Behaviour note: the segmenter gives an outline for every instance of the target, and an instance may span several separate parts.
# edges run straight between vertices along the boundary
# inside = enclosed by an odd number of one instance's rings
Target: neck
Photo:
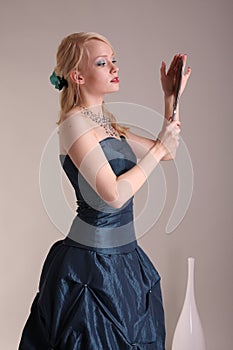
[[[103,114],[103,110],[102,103],[101,104],[95,105],[88,105],[82,104],[80,107],[84,109],[87,109],[91,111],[96,114],[100,115]]]
[[[98,109],[100,112],[102,109],[103,100],[104,100],[102,95],[100,96],[95,96],[87,94],[81,94],[80,105],[86,108],[95,109],[97,113]]]

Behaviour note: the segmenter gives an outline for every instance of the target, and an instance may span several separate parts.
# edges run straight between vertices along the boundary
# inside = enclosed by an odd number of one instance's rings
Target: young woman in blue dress
[[[179,143],[180,124],[178,111],[175,120],[171,120],[174,98],[174,88],[179,58],[183,57],[185,67],[187,55],[175,55],[167,72],[165,61],[161,66],[161,80],[165,103],[164,124],[156,139],[145,138],[130,131],[130,129],[118,124],[115,118],[107,109],[104,103],[104,95],[119,91],[119,71],[114,50],[109,41],[100,34],[82,32],[69,35],[61,41],[57,54],[57,65],[50,80],[60,92],[61,111],[59,120],[60,156],[63,167],[76,193],[78,206],[77,215],[66,238],[54,244],[50,250],[43,266],[38,293],[33,302],[30,315],[24,328],[19,348],[21,350],[37,349],[76,350],[126,350],[133,349],[150,350],[165,350],[165,332],[164,317],[160,285],[160,276],[145,253],[138,245],[134,236],[132,203],[134,195],[143,185],[161,160],[174,160]],[[190,67],[182,77],[180,94],[183,93],[191,72]]]

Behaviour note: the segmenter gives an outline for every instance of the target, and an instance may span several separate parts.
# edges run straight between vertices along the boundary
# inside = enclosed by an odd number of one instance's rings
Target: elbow
[[[110,206],[115,209],[120,209],[133,195],[132,188],[128,181],[124,180],[125,179],[121,179],[117,181],[111,186],[109,184],[104,187],[103,185],[102,188],[97,188],[98,192],[98,195]]]
[[[111,198],[112,199],[105,202],[110,206],[115,209],[121,209],[121,208],[125,203],[127,201],[124,201],[119,197],[120,196],[116,194],[116,196],[114,196]]]
[[[108,205],[115,209],[121,209],[125,203],[122,202],[118,200],[114,200],[116,201],[108,202]]]
[[[124,205],[124,201],[122,201],[122,199],[118,192],[114,190],[111,191],[106,191],[106,189],[103,191],[104,190],[100,191],[97,192],[100,197],[106,204],[114,209],[119,209]],[[109,190],[109,188],[107,189]]]
[[[116,209],[118,209],[122,208],[129,199],[133,197],[133,193],[131,185],[128,181],[124,179],[119,179],[121,180],[117,181],[115,190],[113,195],[111,201],[108,201],[108,204],[112,207]]]

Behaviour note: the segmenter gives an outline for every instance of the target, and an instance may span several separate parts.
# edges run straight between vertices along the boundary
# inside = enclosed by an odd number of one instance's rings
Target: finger
[[[161,76],[162,78],[166,76],[166,64],[163,60],[162,62],[160,70],[161,74]]]
[[[178,54],[177,57],[173,70],[176,72],[178,69],[180,65],[180,58],[183,56],[180,54]]]
[[[170,70],[174,70],[177,64],[179,54],[176,54],[173,59],[170,65],[169,70],[170,72]]]
[[[179,125],[180,121],[175,120],[171,122],[172,126],[175,128],[177,125],[178,123]]]
[[[183,70],[184,72],[185,68],[187,60],[187,54],[183,54],[182,56],[183,62]]]
[[[176,62],[174,65],[170,66],[167,72],[168,73],[166,74],[171,76],[172,74],[173,76],[176,70]]]
[[[186,65],[187,61],[187,54],[184,54],[183,57],[183,73],[185,70]],[[191,68],[189,65],[188,67],[185,74],[184,75],[185,78],[188,79],[191,73]]]
[[[179,121],[175,121],[171,123],[171,127],[177,135],[178,134],[181,132],[181,128],[180,127],[181,123]]]
[[[183,75],[188,79],[191,73],[191,67],[188,67],[186,73]]]
[[[168,124],[171,124],[173,121],[173,116],[170,116],[167,120]]]

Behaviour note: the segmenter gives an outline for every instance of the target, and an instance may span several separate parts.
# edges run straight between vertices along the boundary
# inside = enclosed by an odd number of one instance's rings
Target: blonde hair
[[[62,117],[70,111],[81,99],[80,93],[77,84],[71,79],[70,74],[73,70],[78,69],[80,63],[84,55],[85,49],[85,43],[92,39],[100,40],[110,46],[114,52],[113,48],[109,41],[103,36],[97,33],[91,32],[81,32],[77,33],[71,34],[63,39],[58,47],[56,59],[57,59],[57,65],[54,70],[55,73],[58,77],[63,78],[67,81],[67,86],[64,86],[61,91],[60,102],[60,117],[57,122],[58,126],[62,121]],[[113,127],[120,133],[126,134],[124,133],[128,128],[118,125],[115,117],[110,111],[109,112],[103,102],[103,112],[109,117]]]

